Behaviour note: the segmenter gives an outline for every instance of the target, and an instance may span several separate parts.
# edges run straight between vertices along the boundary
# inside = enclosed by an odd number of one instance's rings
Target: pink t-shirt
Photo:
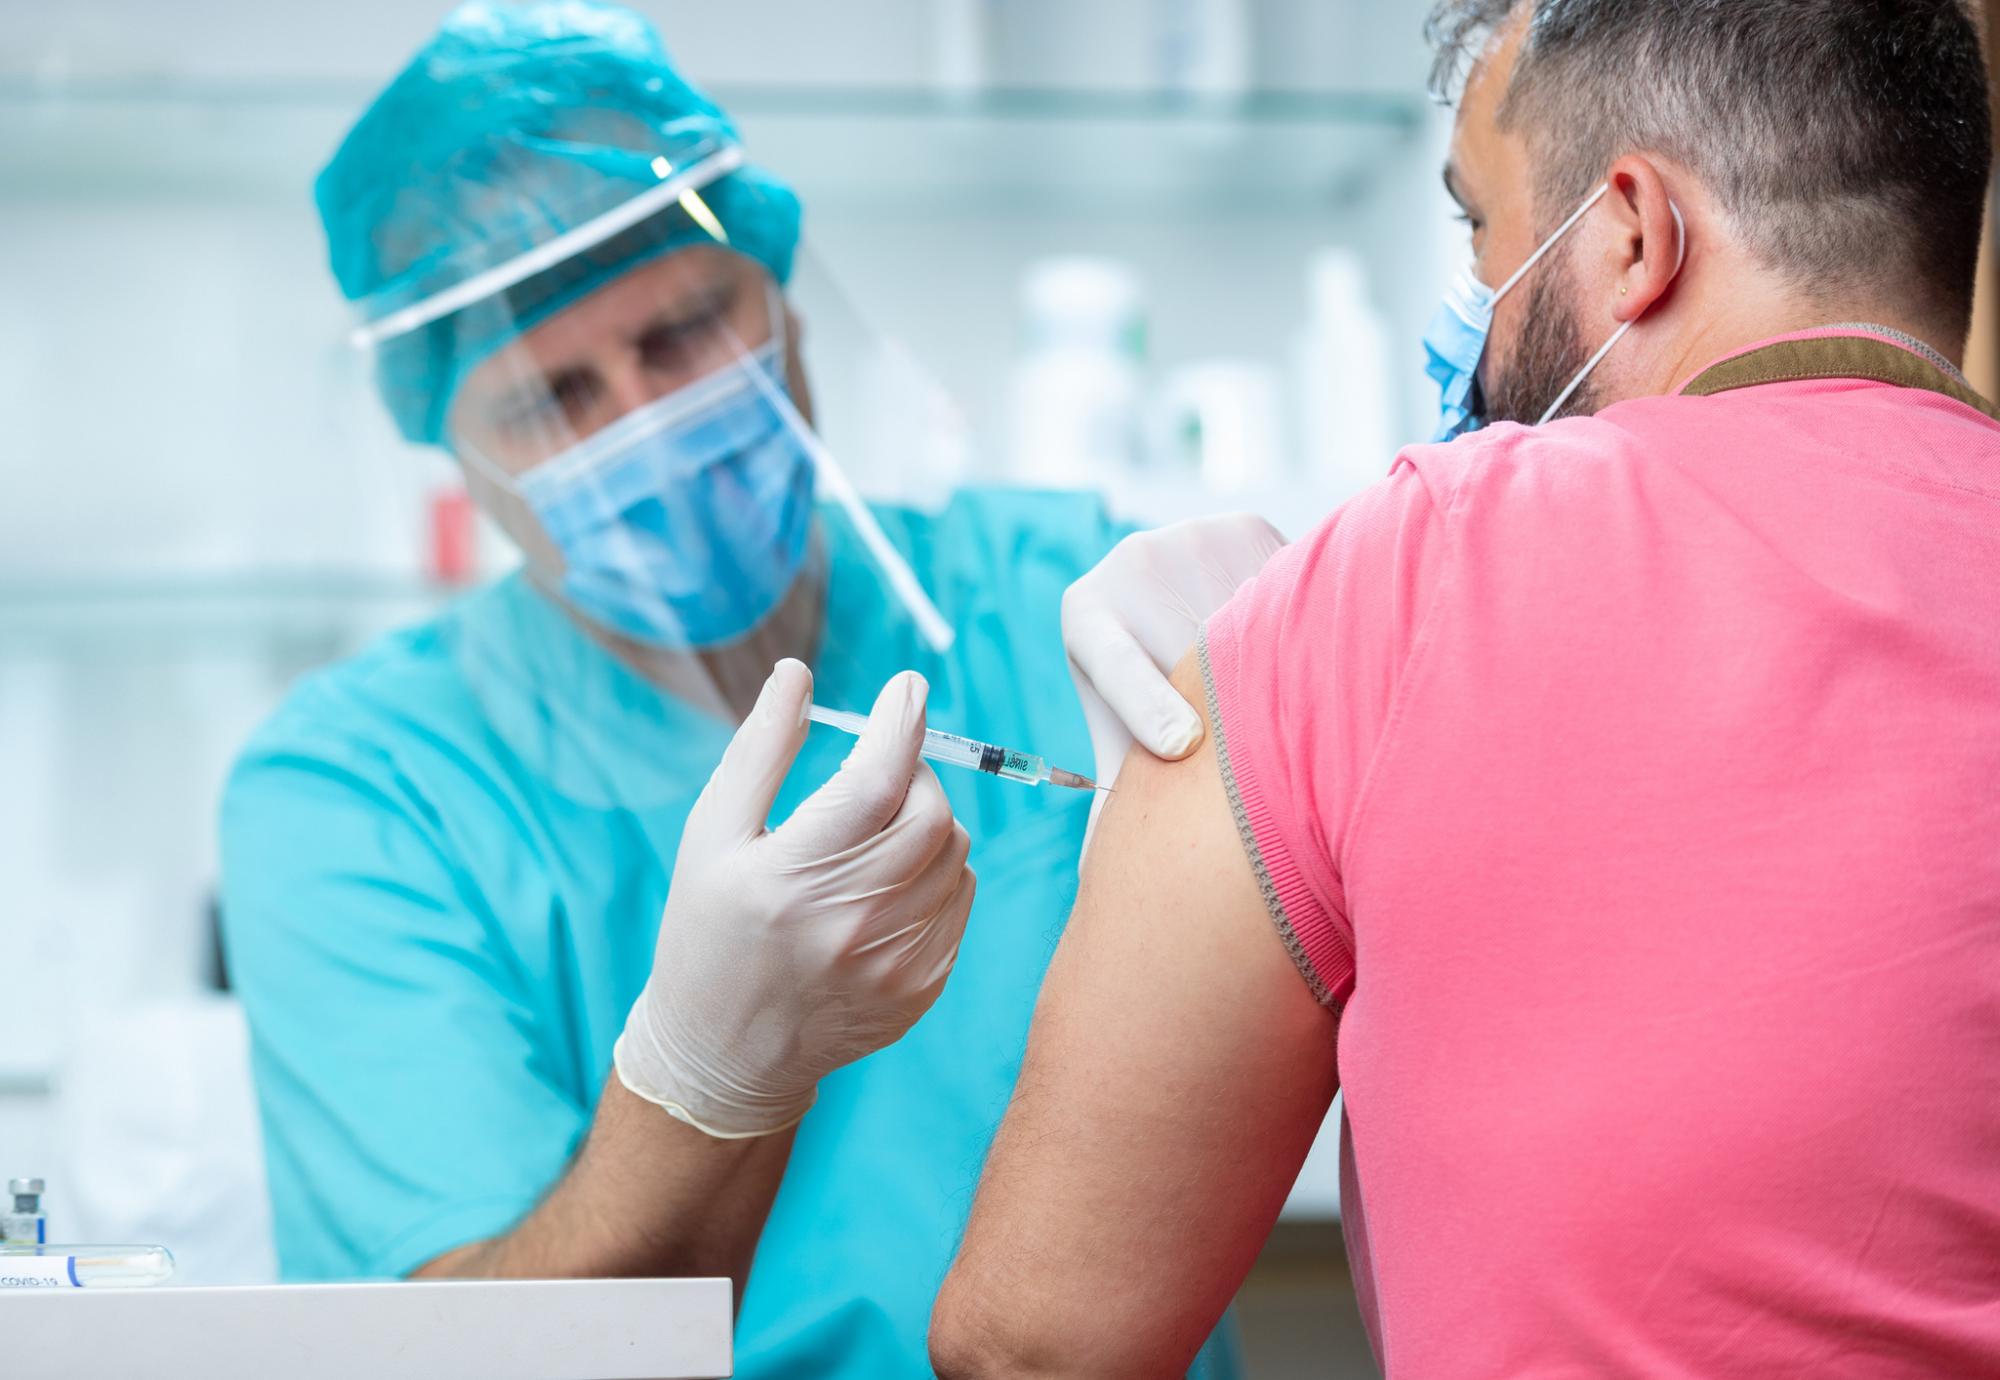
[[[1230,798],[1273,915],[1314,993],[1341,1012],[1339,1064],[1347,1105],[1344,1214],[1365,1316],[1390,1377],[2000,1376],[2000,424],[1931,392],[1838,377],[1633,402],[1536,430],[1501,425],[1450,445],[1406,450],[1391,476],[1286,551],[1207,626],[1201,650]]]

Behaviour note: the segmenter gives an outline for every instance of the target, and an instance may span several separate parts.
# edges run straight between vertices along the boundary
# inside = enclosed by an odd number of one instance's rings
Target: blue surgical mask
[[[1487,287],[1470,262],[1460,271],[1426,332],[1427,373],[1440,387],[1440,422],[1433,441],[1446,442],[1484,425],[1483,404],[1478,395],[1478,371],[1487,347],[1496,307],[1610,190],[1608,182],[1597,189],[1498,289]],[[1620,326],[1544,413],[1538,425],[1554,418],[1636,321],[1627,321]],[[1685,224],[1677,205],[1672,208],[1679,234],[1679,255],[1685,257]]]
[[[678,649],[704,649],[738,641],[769,616],[799,574],[807,547],[814,501],[814,465],[783,404],[783,351],[774,343],[731,367],[636,410],[520,476],[514,484],[565,559],[560,593],[578,609],[609,630],[649,645]]]

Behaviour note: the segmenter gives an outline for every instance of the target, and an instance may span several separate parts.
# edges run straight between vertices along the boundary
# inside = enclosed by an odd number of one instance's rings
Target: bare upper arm
[[[1016,1094],[990,1156],[964,1243],[933,1314],[932,1351],[940,1375],[1179,1375],[1223,1313],[1271,1228],[1335,1091],[1335,1017],[1313,999],[1268,916],[1222,785],[1211,732],[1193,757],[1174,764],[1135,752],[1098,827],[1073,917],[1044,984]],[[1192,657],[1175,674],[1176,687],[1197,707],[1206,701]]]

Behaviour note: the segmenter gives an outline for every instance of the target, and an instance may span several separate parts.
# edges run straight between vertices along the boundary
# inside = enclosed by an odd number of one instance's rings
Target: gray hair
[[[1502,127],[1523,131],[1536,158],[1536,210],[1544,221],[1560,217],[1592,191],[1614,159],[1628,151],[1650,152],[1675,160],[1701,178],[1757,258],[1812,296],[1863,287],[1908,300],[1961,331],[1968,321],[1993,158],[1987,75],[1977,24],[1961,0],[1439,0],[1426,26],[1437,55],[1431,89],[1447,103],[1497,32],[1521,14],[1528,28],[1499,116]]]

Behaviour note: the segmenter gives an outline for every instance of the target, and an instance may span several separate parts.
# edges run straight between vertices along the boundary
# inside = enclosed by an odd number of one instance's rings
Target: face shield
[[[784,304],[776,286],[759,266],[724,249],[686,248],[630,270],[603,289],[522,334],[474,367],[459,385],[447,418],[447,440],[475,496],[523,548],[543,585],[611,635],[653,648],[692,652],[737,644],[766,620],[798,576],[806,554],[816,486],[808,426],[793,397]]]
[[[743,159],[734,143],[703,138],[649,162],[650,183],[609,182],[560,206],[536,204],[520,223],[549,230],[510,243],[494,236],[425,275],[430,292],[364,300],[352,341],[368,356],[375,387],[408,434],[434,440],[458,459],[468,492],[521,552],[523,571],[486,599],[493,611],[455,622],[459,658],[490,717],[539,738],[538,757],[570,762],[572,793],[625,804],[647,748],[629,733],[631,712],[692,710],[726,724],[781,656],[798,656],[823,672],[867,661],[856,641],[907,647],[904,665],[949,648],[953,631],[819,428],[793,293],[805,278],[832,345],[845,357],[879,352],[837,292],[788,248],[782,284],[767,255],[732,237],[731,226],[765,223],[757,187],[732,179]],[[866,409],[880,430],[881,396],[836,402],[836,414]],[[934,392],[904,389],[909,407],[937,411]],[[684,762],[662,761],[661,784],[685,780]]]

